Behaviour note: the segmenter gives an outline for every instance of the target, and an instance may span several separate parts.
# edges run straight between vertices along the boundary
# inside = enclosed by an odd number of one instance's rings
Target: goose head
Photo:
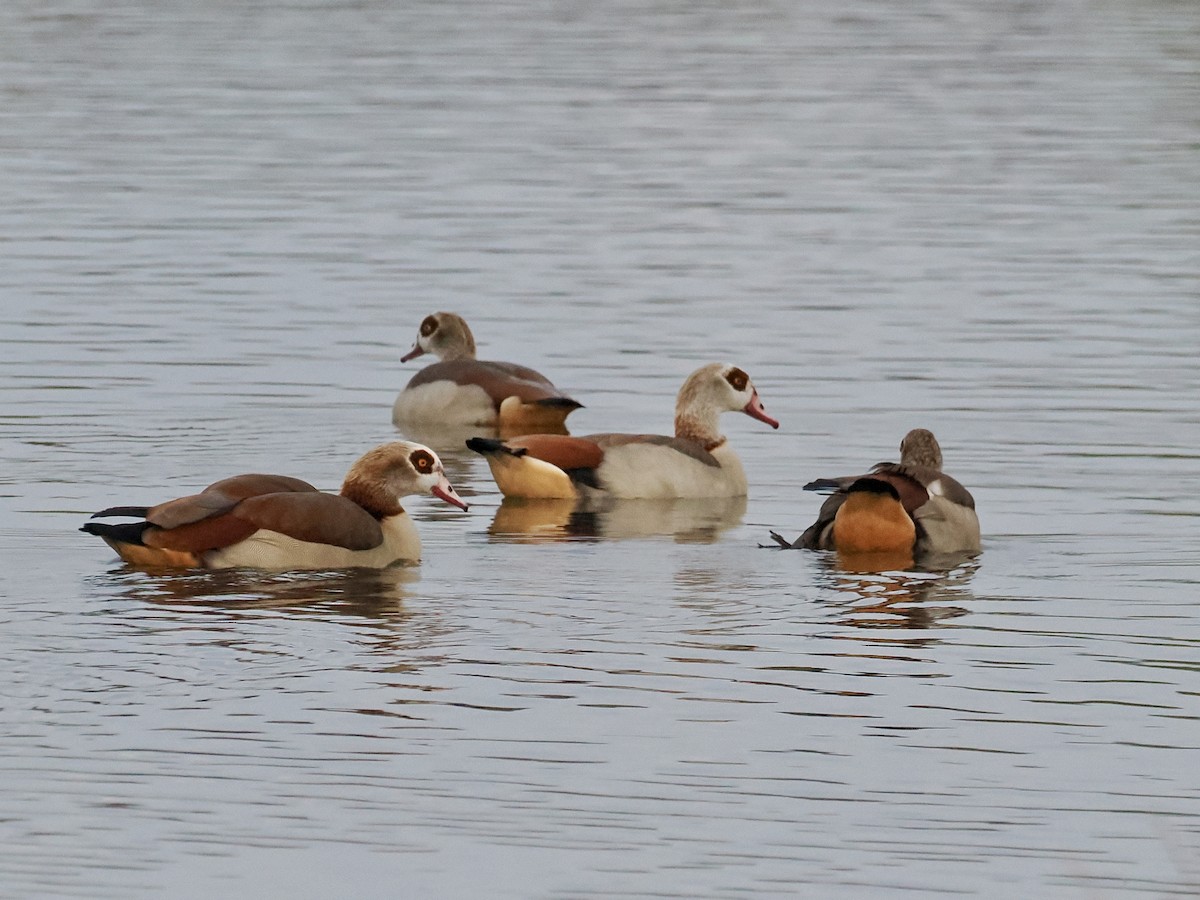
[[[408,441],[398,441],[379,446],[369,451],[353,464],[344,482],[341,493],[380,518],[402,512],[401,498],[413,494],[428,493],[464,510],[468,508],[446,477],[442,462],[434,451],[425,445]]]
[[[437,312],[427,316],[421,323],[416,341],[411,350],[400,358],[403,363],[427,353],[431,353],[444,361],[460,359],[474,359],[476,355],[475,342],[472,333],[463,318],[455,313],[445,312]]]
[[[718,420],[721,413],[729,411],[740,411],[777,429],[780,423],[768,415],[748,374],[739,367],[724,363],[711,363],[695,371],[685,380],[677,398],[675,422],[677,436],[693,438],[707,445],[718,445],[723,439],[719,433]]]
[[[923,428],[918,428],[909,431],[900,444],[900,461],[902,465],[927,467],[940,471],[943,464],[942,455],[939,444],[931,431]]]

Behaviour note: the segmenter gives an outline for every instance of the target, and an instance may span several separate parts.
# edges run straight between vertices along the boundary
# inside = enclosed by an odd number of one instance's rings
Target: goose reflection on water
[[[399,564],[383,569],[342,569],[322,571],[276,572],[248,569],[202,570],[146,570],[122,565],[102,577],[113,582],[107,594],[154,605],[212,607],[231,609],[297,609],[320,610],[372,617],[390,614],[400,609],[413,584],[420,580],[419,568],[414,565]]]
[[[301,657],[307,652],[290,627],[277,624],[280,620],[342,626],[368,658],[355,654],[346,658],[336,655],[326,661],[332,670],[348,667],[370,668],[406,676],[437,662],[441,654],[429,649],[443,644],[455,630],[435,608],[407,603],[420,579],[419,566],[399,565],[384,569],[347,569],[283,573],[246,569],[179,571],[152,571],[121,565],[90,579],[98,596],[134,604],[131,609],[122,611],[119,621],[189,646],[233,646],[255,654]],[[366,714],[385,715],[384,711],[359,709]]]
[[[747,497],[735,497],[661,500],[618,500],[610,498],[591,498],[538,500],[506,498],[500,503],[488,532],[494,540],[509,542],[555,542],[577,540],[620,539],[671,536],[679,543],[713,543],[726,531],[740,524],[747,506]]]
[[[971,598],[969,583],[979,563],[971,555],[944,556],[935,561],[927,560],[919,567],[914,567],[910,558],[907,566],[885,567],[884,563],[904,561],[879,559],[877,554],[871,554],[872,559],[857,559],[830,552],[822,555],[818,580],[820,586],[835,593],[830,602],[839,614],[838,623],[865,628],[903,628],[922,629],[936,627],[940,622],[967,614],[969,610],[959,604]]]

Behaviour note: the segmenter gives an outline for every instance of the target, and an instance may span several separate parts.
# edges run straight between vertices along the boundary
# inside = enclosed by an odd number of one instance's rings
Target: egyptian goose
[[[942,554],[972,554],[980,551],[981,539],[974,498],[964,486],[942,471],[942,453],[937,440],[928,429],[913,429],[901,442],[899,463],[879,463],[864,475],[819,479],[805,485],[804,489],[832,493],[821,507],[816,521],[792,543],[772,532],[772,537],[783,546],[810,549],[836,549],[842,554],[881,553],[903,553],[910,561]]]
[[[338,495],[321,492],[307,482],[284,475],[247,474],[224,479],[196,494],[149,507],[112,507],[91,517],[137,517],[141,521],[112,524],[89,521],[80,529],[103,538],[127,564],[148,567],[174,567],[300,569],[359,567],[382,568],[400,560],[418,560],[421,546],[416,529],[400,503],[402,496],[426,491],[462,509],[467,508],[445,476],[441,461],[431,449],[419,444],[403,441],[377,446],[353,464]]]
[[[778,429],[779,423],[766,414],[753,383],[743,369],[715,362],[698,369],[687,378],[678,395],[675,417],[675,436],[606,433],[580,437],[537,434],[506,440],[474,437],[466,445],[486,457],[498,487],[505,496],[533,498],[563,498],[605,493],[611,497],[652,499],[744,496],[748,488],[742,464],[719,430],[720,413],[739,410]]]
[[[393,410],[393,420],[396,425],[413,424],[496,426],[508,432],[514,429],[547,430],[565,434],[565,417],[583,405],[564,395],[544,376],[529,368],[506,362],[477,360],[474,337],[462,316],[449,312],[438,312],[426,317],[421,323],[416,343],[400,360],[406,362],[429,352],[441,360],[416,373],[396,399]]]

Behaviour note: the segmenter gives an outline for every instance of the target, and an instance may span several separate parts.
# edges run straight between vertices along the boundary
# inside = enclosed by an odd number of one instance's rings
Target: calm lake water
[[[0,897],[268,897],[710,898],[915,896],[1168,897],[1200,893],[1200,363],[1200,6],[1187,0],[978,2],[331,3],[270,0],[240,4],[12,0],[0,6],[0,386],[3,723],[0,727]],[[749,370],[780,430],[731,414],[723,422],[751,477],[745,506],[631,506],[593,518],[501,505],[482,458],[434,435],[470,512],[414,497],[426,553],[421,567],[371,574],[137,573],[76,528],[96,508],[171,498],[238,471],[280,471],[333,489],[361,451],[395,437],[390,403],[417,366],[399,364],[426,313],[462,312],[487,356],[534,365],[587,405],[570,419],[575,432],[667,430],[680,381],[702,362],[727,359]],[[985,536],[982,556],[948,573],[846,574],[820,554],[760,549],[769,529],[798,534],[820,505],[801,485],[893,457],[905,430],[933,428],[951,472],[975,492]]]

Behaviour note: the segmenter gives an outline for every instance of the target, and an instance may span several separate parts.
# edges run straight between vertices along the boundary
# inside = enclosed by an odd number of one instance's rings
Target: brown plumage
[[[941,471],[942,454],[935,436],[926,429],[913,429],[902,440],[900,463],[881,462],[864,475],[819,479],[805,485],[805,490],[832,491],[821,507],[816,520],[792,543],[772,532],[772,536],[781,546],[808,549],[866,550],[872,515],[878,519],[878,534],[891,536],[875,542],[902,544],[901,533],[909,534],[900,516],[908,518],[912,528],[908,543],[915,558],[939,554],[977,553],[982,545],[974,498],[963,485]],[[842,511],[849,502],[850,510]]]
[[[430,352],[440,359],[416,373],[394,402],[393,419],[397,425],[431,424],[441,426],[466,425],[495,425],[509,432],[518,427],[564,433],[566,416],[583,405],[560,392],[548,378],[533,369],[512,363],[476,359],[475,341],[466,321],[455,313],[437,312],[423,319],[414,347],[402,357],[402,363]]]
[[[505,496],[532,498],[570,498],[589,491],[600,491],[612,497],[654,499],[745,496],[748,487],[742,464],[719,430],[719,417],[725,411],[741,411],[777,429],[779,423],[767,415],[753,383],[740,367],[714,362],[691,373],[676,396],[675,436],[626,433],[606,433],[577,437],[546,435],[527,435],[501,441],[480,437],[469,439],[466,446],[485,456],[499,489]]]
[[[535,434],[522,436],[503,442],[503,446],[514,455],[530,455],[565,470],[594,469],[600,465],[604,455],[602,447],[592,436],[584,437],[575,437],[560,435]]]
[[[95,514],[92,518],[140,517],[140,521],[113,524],[89,521],[81,529],[104,539],[126,562],[141,566],[202,566],[206,567],[257,566],[268,568],[331,568],[349,566],[381,567],[401,559],[417,559],[420,547],[418,536],[399,501],[403,495],[427,490],[447,502],[466,508],[445,477],[441,462],[429,448],[410,442],[395,442],[370,450],[351,467],[339,495],[323,493],[305,481],[285,476],[254,474],[240,475],[214,483],[200,493],[149,507],[114,507]]]
[[[885,553],[903,551],[911,553],[916,539],[916,527],[895,486],[887,480],[861,477],[847,488],[834,518],[833,532],[836,536],[836,546],[839,551],[847,553]]]

